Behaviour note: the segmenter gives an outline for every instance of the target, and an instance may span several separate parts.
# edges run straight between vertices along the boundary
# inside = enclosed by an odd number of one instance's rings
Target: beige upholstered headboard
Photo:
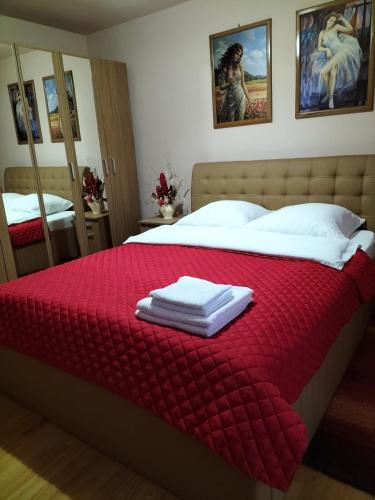
[[[71,187],[70,170],[66,167],[39,167],[39,170],[43,192],[56,195],[73,201],[73,196]],[[5,192],[13,192],[23,194],[35,193],[36,190],[33,167],[9,167],[4,170],[4,184]],[[80,175],[82,179],[84,171],[89,167],[79,167]]]
[[[229,162],[199,163],[194,166],[192,177],[192,207],[193,211],[210,202],[223,199],[245,200],[262,205],[269,209],[277,209],[287,205],[310,202],[333,203],[343,206],[366,219],[368,229],[375,231],[375,155],[358,155],[354,156],[341,156]]]

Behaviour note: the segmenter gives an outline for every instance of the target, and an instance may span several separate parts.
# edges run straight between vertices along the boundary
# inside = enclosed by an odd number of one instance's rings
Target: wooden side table
[[[112,247],[111,239],[109,221],[109,216],[108,212],[104,212],[97,214],[95,214],[90,211],[85,212],[85,216],[86,226],[88,238],[89,252],[92,253]]]
[[[140,232],[144,232],[155,227],[163,225],[171,225],[175,224],[178,220],[182,218],[183,216],[174,217],[169,219],[166,219],[160,216],[156,216],[154,217],[146,218],[139,221],[140,231]]]

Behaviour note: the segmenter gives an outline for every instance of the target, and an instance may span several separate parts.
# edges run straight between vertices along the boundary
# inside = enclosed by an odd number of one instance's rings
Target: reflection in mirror
[[[13,253],[18,275],[23,275],[47,267],[49,263],[42,222],[40,216],[35,177],[29,148],[23,104],[18,83],[17,68],[11,45],[0,44],[0,103],[2,125],[0,129],[0,176],[3,192],[2,196]],[[28,104],[27,114],[32,122],[32,134],[35,141],[39,143],[43,140],[39,124],[37,103],[35,99],[35,82],[31,79],[25,82],[25,92]],[[34,199],[30,200],[28,196],[33,193]]]
[[[8,278],[6,270],[4,257],[1,245],[1,241],[0,244],[0,283],[2,283],[8,280]]]
[[[86,176],[82,191],[88,239],[88,245],[90,253],[111,247],[110,223],[107,210],[105,176],[103,170],[102,160],[96,114],[90,59],[63,54],[62,58],[64,70],[64,74],[69,106],[69,110],[75,150],[78,165],[86,167],[92,174]]]
[[[39,114],[35,113],[32,118],[33,139],[41,184],[54,263],[58,264],[75,258],[80,255],[75,227],[75,215],[73,201],[71,174],[68,168],[63,134],[59,112],[59,106],[52,54],[46,51],[36,50],[25,51],[20,47],[20,60],[24,81],[33,81],[35,86],[35,100],[38,104]],[[39,131],[35,137],[34,131]]]

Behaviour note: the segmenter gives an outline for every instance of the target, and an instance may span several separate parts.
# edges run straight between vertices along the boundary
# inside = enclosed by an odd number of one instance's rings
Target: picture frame
[[[12,112],[16,134],[18,144],[23,145],[28,144],[28,140],[24,116],[23,106],[18,83],[8,84],[8,90]],[[43,143],[43,141],[41,129],[37,102],[35,91],[34,80],[31,80],[24,82],[24,87],[26,98],[28,105],[28,110],[33,140],[34,143]]]
[[[370,111],[374,109],[374,0],[358,0],[346,1],[340,0],[297,11],[296,20],[296,92],[295,117],[302,118]]]
[[[43,86],[46,104],[47,114],[51,140],[51,142],[55,143],[64,141],[61,125],[61,121],[58,106],[57,83],[54,75],[43,77]],[[78,115],[78,112],[72,71],[65,71],[64,76],[68,102],[73,137],[74,141],[80,141],[81,139]]]
[[[213,120],[214,128],[219,128],[266,123],[272,121],[272,73],[271,54],[272,32],[272,19],[261,21],[211,35],[209,36],[210,46],[212,86]]]

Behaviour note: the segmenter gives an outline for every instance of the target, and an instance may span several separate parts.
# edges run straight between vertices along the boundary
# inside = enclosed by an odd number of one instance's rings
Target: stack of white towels
[[[147,297],[138,302],[136,308],[136,316],[146,321],[172,327],[205,337],[211,337],[236,317],[243,312],[252,299],[252,289],[245,287],[217,284],[201,279],[183,275],[177,282],[163,288],[152,290]]]

